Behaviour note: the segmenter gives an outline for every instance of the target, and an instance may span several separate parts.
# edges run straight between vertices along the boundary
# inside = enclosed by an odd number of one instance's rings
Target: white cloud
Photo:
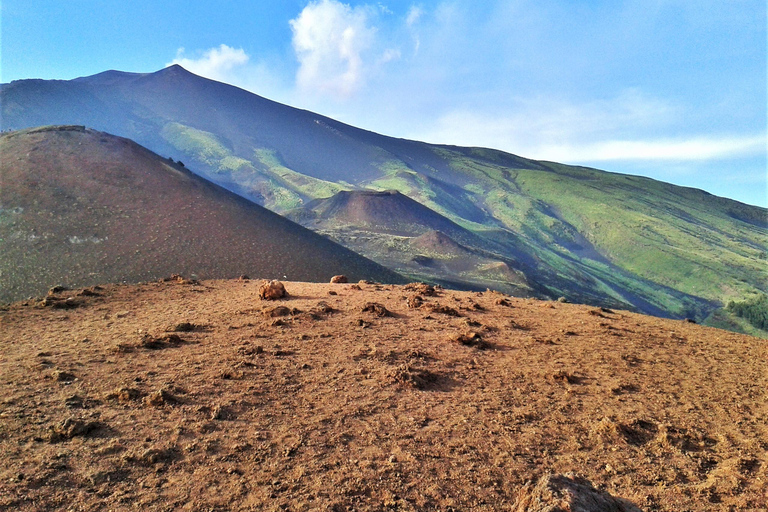
[[[293,47],[300,62],[296,77],[298,87],[307,92],[314,91],[344,97],[350,96],[361,87],[365,80],[365,56],[374,43],[376,29],[370,25],[371,9],[364,7],[352,7],[334,0],[320,0],[308,4],[297,17],[289,22],[293,33]]]
[[[647,96],[637,89],[627,89],[614,98],[579,103],[541,98],[518,99],[491,112],[474,109],[453,110],[441,116],[436,122],[411,131],[407,137],[435,143],[489,147],[503,150],[526,157],[568,163],[583,163],[613,161],[687,161],[691,162],[760,155],[766,151],[766,134],[743,134],[729,135],[703,134],[659,137],[658,133],[680,133],[679,120],[685,117],[685,109],[675,104]]]
[[[753,136],[700,137],[654,140],[613,140],[599,141],[581,145],[543,145],[538,151],[549,160],[568,162],[627,161],[631,160],[642,161],[654,160],[671,161],[702,161],[736,157],[742,157],[758,155],[766,149],[766,135],[751,135]]]
[[[424,10],[420,7],[415,5],[410,8],[408,13],[406,17],[406,24],[409,28],[416,24],[424,13]]]
[[[405,19],[405,25],[411,33],[411,38],[413,42],[413,55],[415,56],[418,54],[421,43],[421,39],[419,33],[416,31],[417,25],[425,13],[424,9],[418,6],[414,5],[409,10]]]
[[[249,57],[242,48],[235,49],[222,43],[219,47],[210,49],[203,52],[199,58],[189,58],[184,56],[185,48],[179,48],[176,58],[166,66],[177,64],[194,73],[215,80],[226,81],[231,78],[233,69],[243,66],[249,62]]]
[[[281,63],[274,60],[254,59],[242,48],[234,48],[222,44],[217,47],[195,52],[196,57],[187,56],[185,48],[179,48],[175,59],[165,66],[177,64],[193,73],[207,78],[236,86],[280,102],[289,103],[291,99],[290,90],[290,78],[285,78]]]
[[[392,48],[387,48],[384,52],[380,60],[380,62],[384,63],[393,61],[401,58],[401,54],[400,50]]]
[[[414,137],[433,142],[494,147],[531,157],[543,145],[573,144],[577,145],[610,137],[633,137],[640,130],[669,125],[681,112],[677,105],[647,96],[635,89],[627,89],[614,98],[578,102],[541,96],[532,97],[506,98],[502,96],[484,96],[463,108],[451,110],[441,115],[433,125],[421,133],[410,133]],[[482,103],[493,103],[492,111]]]

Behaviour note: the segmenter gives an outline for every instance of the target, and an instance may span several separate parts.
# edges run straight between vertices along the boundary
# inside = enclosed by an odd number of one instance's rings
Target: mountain
[[[365,256],[416,278],[432,281],[454,288],[480,290],[490,288],[521,296],[546,296],[546,290],[527,280],[526,271],[531,274],[534,270],[509,255],[503,257],[493,252],[496,245],[438,213],[397,191],[350,190],[338,192],[330,198],[316,199],[299,208],[285,212],[287,217],[313,230],[321,233]]]
[[[629,308],[657,315],[702,320],[729,301],[758,296],[768,291],[765,273],[768,243],[768,211],[691,189],[642,178],[543,161],[536,161],[489,149],[444,146],[387,137],[271,101],[235,87],[198,77],[175,65],[154,73],[140,74],[111,71],[70,81],[22,80],[0,86],[3,130],[55,123],[82,124],[133,139],[160,154],[183,160],[197,173],[280,214],[315,205],[311,202],[350,190],[398,191],[474,235],[474,242],[454,241],[524,275],[537,294],[579,302]],[[443,274],[434,274],[427,265],[414,272],[412,262],[422,256],[402,243],[402,250],[389,251],[384,259],[376,247],[368,255],[392,268],[420,278],[444,278],[446,271],[454,283],[476,286],[476,276],[440,267]],[[380,233],[360,225],[356,237],[379,238]],[[345,234],[331,228],[324,232],[347,244]]]
[[[106,282],[155,280],[175,273],[202,278],[235,277],[244,274],[256,277],[328,281],[332,275],[343,273],[355,280],[364,279],[388,282],[402,282],[402,277],[296,224],[195,175],[180,164],[161,157],[126,139],[78,126],[55,126],[5,133],[0,136],[0,301],[9,301],[42,294],[53,285],[83,286]]]
[[[448,219],[395,190],[383,191],[354,190],[352,191],[341,191],[329,198],[314,200],[307,204],[299,215],[304,221],[322,227],[334,226],[360,228],[379,233],[403,236],[417,236],[429,230],[439,230],[458,238],[473,238],[470,232]]]

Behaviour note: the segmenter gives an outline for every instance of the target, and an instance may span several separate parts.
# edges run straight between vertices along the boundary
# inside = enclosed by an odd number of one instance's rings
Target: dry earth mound
[[[14,304],[0,311],[0,509],[11,510],[480,510],[535,510],[548,499],[569,499],[572,511],[582,497],[649,511],[763,511],[768,507],[768,348],[765,341],[681,321],[663,320],[622,311],[509,297],[499,294],[449,291],[417,284],[406,287],[369,283],[345,284],[284,282],[288,296],[272,302],[259,299],[260,280],[198,281],[179,277],[135,286],[113,285],[77,290],[54,289],[45,300]],[[408,307],[416,292],[421,306]],[[573,473],[586,480],[557,477]]]
[[[306,225],[320,228],[344,226],[348,225],[360,230],[403,236],[418,236],[430,230],[442,231],[460,239],[475,239],[474,235],[452,221],[396,190],[383,191],[353,190],[339,192],[327,199],[319,199],[309,202],[300,213],[293,213]]]
[[[401,279],[391,271],[187,171],[181,163],[164,159],[129,140],[76,126],[41,128],[1,134],[0,141],[0,301],[17,300],[42,293],[52,285],[86,286],[104,282],[134,282],[155,279],[174,273],[195,274],[200,278],[233,277],[246,273],[263,277],[325,282],[343,269],[352,279],[368,279],[395,283]]]

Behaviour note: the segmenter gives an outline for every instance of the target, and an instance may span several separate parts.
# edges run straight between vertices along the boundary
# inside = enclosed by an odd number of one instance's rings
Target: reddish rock
[[[276,280],[272,280],[261,285],[259,289],[259,295],[262,300],[275,300],[283,298],[287,295],[285,288],[282,282]]]
[[[474,347],[479,349],[483,349],[488,348],[487,344],[479,333],[474,332],[466,334],[461,334],[455,337],[454,341],[462,345],[467,346]]]
[[[348,279],[347,276],[343,275],[336,275],[331,278],[330,283],[348,283]]]
[[[369,302],[364,305],[362,312],[371,312],[377,316],[382,317],[392,316],[390,311],[384,306],[378,303]]]
[[[421,282],[417,283],[410,283],[404,286],[404,290],[416,292],[418,294],[429,297],[437,295],[437,291],[434,286]]]
[[[276,317],[289,316],[292,314],[292,310],[285,306],[277,306],[264,312],[265,316],[276,318]]]
[[[407,298],[407,304],[409,308],[415,309],[421,307],[424,302],[423,298],[418,295],[414,295]]]

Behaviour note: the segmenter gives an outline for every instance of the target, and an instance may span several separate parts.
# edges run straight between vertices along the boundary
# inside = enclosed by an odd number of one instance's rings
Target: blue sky
[[[369,1],[306,0],[201,2],[193,1],[3,0],[1,10],[0,82],[29,78],[68,79],[112,69],[150,73],[176,61],[196,73],[239,86],[266,97],[385,134],[439,143],[493,147],[524,156],[647,176],[768,207],[766,168],[766,5],[764,0],[493,0]]]

